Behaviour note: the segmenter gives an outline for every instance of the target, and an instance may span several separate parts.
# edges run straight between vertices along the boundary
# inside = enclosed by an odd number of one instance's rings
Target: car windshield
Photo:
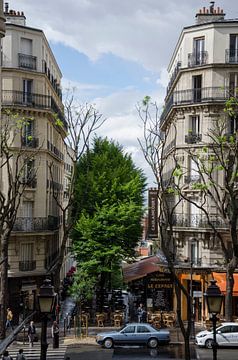
[[[159,329],[152,325],[149,326],[154,329],[154,330],[158,332],[159,330]]]

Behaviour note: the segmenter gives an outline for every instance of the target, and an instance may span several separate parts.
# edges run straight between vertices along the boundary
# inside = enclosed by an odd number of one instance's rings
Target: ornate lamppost
[[[38,299],[39,309],[42,316],[41,338],[41,353],[40,360],[46,360],[47,350],[48,346],[47,339],[47,319],[48,321],[47,315],[53,312],[54,307],[55,303],[56,293],[54,292],[54,288],[51,284],[51,280],[47,279],[45,280],[44,280],[43,284],[40,288]]]
[[[221,292],[219,287],[216,284],[216,280],[210,280],[210,284],[207,289],[206,293],[204,295],[205,298],[207,303],[208,309],[208,311],[211,316],[213,327],[213,360],[217,360],[217,351],[216,332],[216,323],[218,319],[216,315],[220,313],[222,304],[224,297],[224,296]]]

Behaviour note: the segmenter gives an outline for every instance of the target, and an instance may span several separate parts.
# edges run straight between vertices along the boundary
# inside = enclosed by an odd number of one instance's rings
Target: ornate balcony
[[[36,70],[37,68],[37,57],[25,54],[19,53],[18,54],[18,64],[19,68],[23,68],[29,70]]]
[[[33,232],[50,231],[57,230],[59,226],[59,217],[50,216],[42,218],[42,217],[33,218],[31,217],[17,217],[13,229],[13,231],[18,232]]]
[[[34,137],[29,136],[29,137],[26,136],[21,138],[21,142],[22,146],[32,148],[37,148],[39,145],[39,139]]]
[[[20,261],[19,264],[19,271],[32,271],[36,269],[36,261],[34,260],[32,261]]]
[[[173,219],[173,226],[179,227],[190,228],[211,228],[211,227],[208,222],[207,218],[205,214],[174,214]],[[222,218],[218,215],[210,215],[210,220],[212,224],[218,228],[227,228],[227,227]]]
[[[185,135],[185,143],[190,144],[195,144],[202,141],[202,134],[190,133],[192,134]]]
[[[198,52],[190,53],[188,55],[188,67],[202,66],[203,65],[207,64],[208,60],[208,55],[207,51],[202,51]]]
[[[28,177],[30,178],[25,178],[22,180],[22,184],[26,186],[25,187],[33,189],[35,189],[37,185],[37,181],[36,177]]]
[[[169,83],[167,87],[167,95],[173,85],[174,82],[181,67],[181,62],[177,62],[176,66],[175,67],[171,77]]]
[[[238,49],[226,49],[225,52],[225,59],[226,63],[237,64],[238,64]]]
[[[230,89],[227,87],[205,87],[203,88],[197,88],[178,91],[174,91],[169,97],[165,104],[165,106],[160,119],[161,124],[165,119],[170,111],[174,106],[187,105],[196,104],[196,103],[225,102],[229,98],[230,94]]]

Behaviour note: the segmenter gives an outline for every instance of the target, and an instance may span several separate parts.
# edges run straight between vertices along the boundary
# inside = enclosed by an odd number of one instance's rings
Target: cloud
[[[24,10],[27,17],[27,24],[42,28],[51,41],[60,42],[85,54],[93,61],[97,61],[103,54],[111,53],[123,59],[136,62],[153,71],[159,71],[166,66],[182,27],[194,23],[194,17],[197,10],[205,3],[200,0],[191,1],[181,0],[178,4],[177,0],[160,1],[156,0],[121,0],[82,0],[78,1],[72,0],[41,0],[41,5],[37,6],[36,2],[31,0],[11,0],[10,7],[16,10]],[[221,0],[219,5],[229,10],[233,17],[237,15],[237,6],[235,0]]]

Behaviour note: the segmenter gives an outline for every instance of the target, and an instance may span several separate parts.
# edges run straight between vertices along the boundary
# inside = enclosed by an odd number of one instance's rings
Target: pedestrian
[[[59,348],[59,327],[56,321],[54,321],[52,327],[52,332],[53,344],[53,348]]]
[[[23,353],[23,349],[19,349],[19,353],[17,355],[16,360],[26,360],[26,358],[24,354]]]
[[[30,347],[33,347],[34,338],[36,333],[36,329],[33,321],[31,321],[29,326],[28,329],[28,335],[29,343]]]
[[[67,313],[66,314],[66,326],[68,333],[70,333],[71,327],[71,315]]]
[[[10,356],[8,351],[6,351],[8,350],[4,351],[2,358],[2,360],[12,360],[14,359]]]
[[[137,310],[138,321],[139,323],[144,322],[145,322],[146,311],[145,311],[142,303],[141,302]]]
[[[7,318],[6,325],[6,329],[9,327],[11,327],[12,331],[14,329],[13,324],[13,314],[10,308],[7,308]]]

